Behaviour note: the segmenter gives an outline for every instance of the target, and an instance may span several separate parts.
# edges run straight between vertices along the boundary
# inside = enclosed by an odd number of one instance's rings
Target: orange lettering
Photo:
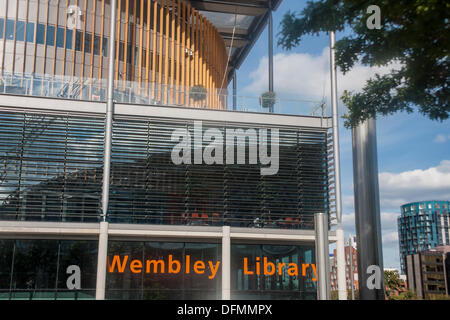
[[[293,263],[289,263],[288,268],[288,274],[291,276],[298,276],[298,268],[297,264]]]
[[[150,268],[152,264],[153,266],[153,273],[158,273],[158,265],[160,266],[161,272],[163,275],[165,272],[165,264],[163,260],[147,260],[146,263],[146,273],[150,273]]]
[[[264,275],[274,275],[276,271],[275,266],[275,264],[271,262],[268,262],[268,261],[267,257],[264,257],[264,265],[263,263],[264,269]],[[272,267],[271,268],[271,271],[268,270],[268,266]]]
[[[193,267],[195,272],[198,274],[203,274],[204,272],[205,266],[204,262],[200,261],[198,261],[194,263],[194,267]]]
[[[283,272],[283,268],[285,265],[285,263],[283,263],[279,262],[278,265],[278,274],[281,276]]]
[[[260,274],[260,261],[259,263],[260,257],[257,257],[256,260],[256,272],[259,276]]]
[[[181,266],[180,262],[177,260],[173,260],[172,261],[173,257],[172,255],[169,255],[168,268],[168,272],[172,274],[172,273],[177,274],[180,272]],[[176,265],[176,269],[173,268],[174,263]]]
[[[314,274],[314,278],[311,280],[314,282],[318,281],[317,280],[317,273],[316,266],[315,264],[311,264],[311,265],[313,269]]]
[[[140,273],[141,273],[142,265],[142,261],[137,260],[133,260],[130,264],[130,268],[131,272],[135,274]]]
[[[190,274],[190,255],[186,255],[186,274]]]
[[[248,268],[248,258],[244,258],[244,275],[253,275],[254,273],[253,271],[249,271]]]
[[[209,264],[211,271],[211,276],[210,274],[209,279],[214,279],[217,273],[220,263],[220,261],[217,262],[215,266],[214,265],[211,260],[210,262],[209,260]]]
[[[120,261],[120,256],[116,255],[115,254],[113,258],[112,267],[109,263],[109,256],[108,259],[108,269],[110,273],[114,272],[114,270],[117,263],[118,272],[120,273],[123,273],[126,265],[127,264],[128,256],[125,256],[122,265]]]
[[[302,275],[305,276],[306,276],[306,269],[308,268],[309,264],[303,264],[302,267]]]

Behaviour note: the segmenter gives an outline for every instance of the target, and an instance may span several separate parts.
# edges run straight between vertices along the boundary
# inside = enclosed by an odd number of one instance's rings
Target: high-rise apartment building
[[[425,201],[423,202],[417,202],[406,204],[401,207],[401,214],[398,220],[399,243],[402,273],[406,273],[406,256],[413,254],[439,246],[446,245],[450,245],[450,216],[449,211],[450,201]]]

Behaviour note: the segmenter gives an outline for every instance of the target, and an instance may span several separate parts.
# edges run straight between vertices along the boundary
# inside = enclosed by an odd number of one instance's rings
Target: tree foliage
[[[279,45],[288,50],[299,44],[303,36],[310,34],[316,35],[321,32],[340,31],[349,28],[353,31],[336,42],[336,63],[345,74],[358,63],[370,66],[385,66],[395,62],[399,67],[385,75],[378,75],[367,82],[361,92],[345,92],[341,98],[349,110],[346,125],[353,126],[371,117],[378,115],[388,115],[400,111],[413,112],[416,108],[423,114],[434,120],[442,121],[450,117],[450,77],[449,73],[450,29],[449,25],[450,11],[450,2],[442,0],[319,0],[314,2],[309,1],[301,13],[289,12],[282,19]],[[381,10],[381,30],[367,28],[367,21],[371,15],[366,9],[371,5],[378,5]]]
[[[386,270],[384,271],[384,275],[385,285],[391,290],[397,290],[404,285],[404,281],[401,279],[399,274],[398,271],[392,271]]]

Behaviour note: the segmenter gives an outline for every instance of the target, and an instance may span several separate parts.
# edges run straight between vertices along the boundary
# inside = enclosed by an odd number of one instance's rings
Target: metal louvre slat
[[[89,222],[98,221],[102,170],[98,171],[103,166],[103,119],[75,117],[68,115],[59,116],[42,114],[2,112],[0,116],[0,163],[1,167],[0,184],[0,218],[10,220],[75,221],[82,221]]]
[[[187,130],[194,140],[194,122],[177,119],[135,118],[118,117],[114,120],[111,173],[109,221],[115,223],[212,225],[227,225],[247,227],[286,228],[312,228],[313,214],[317,212],[328,212],[327,131],[302,128],[279,128],[279,150],[280,154],[278,174],[273,176],[261,176],[261,165],[222,165],[190,164],[174,165],[170,154],[177,143],[170,139],[176,129]],[[25,114],[0,111],[0,219],[59,221],[99,221],[103,158],[104,118],[65,115]],[[226,137],[226,130],[235,129],[267,129],[263,126],[242,126],[217,121],[203,123],[203,132],[214,127]],[[227,155],[224,147],[224,164]],[[207,142],[203,140],[203,147],[207,147]],[[248,153],[245,158],[248,164]]]

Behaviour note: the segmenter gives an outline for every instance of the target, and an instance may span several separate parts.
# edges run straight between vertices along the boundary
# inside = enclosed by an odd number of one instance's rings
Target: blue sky
[[[418,113],[411,114],[399,113],[392,116],[379,118],[377,122],[378,156],[380,188],[381,219],[382,223],[384,267],[399,268],[399,259],[397,225],[396,219],[400,212],[400,205],[407,202],[427,200],[450,200],[450,121],[440,122],[430,120]],[[275,89],[279,97],[295,97],[299,99],[313,99],[320,101],[323,97],[329,101],[330,90],[329,61],[329,38],[325,33],[315,37],[305,37],[298,47],[287,52],[276,45],[277,37],[275,37],[274,57]],[[267,80],[267,32],[265,30],[237,74],[238,82],[238,95],[257,96],[268,89]],[[345,235],[355,234],[354,225],[352,159],[352,149],[351,132],[343,127],[343,121],[341,118],[340,133],[343,209]],[[366,80],[378,72],[383,73],[395,68],[395,64],[388,67],[376,69],[360,65],[345,76],[338,75],[338,87],[339,93],[346,89],[358,91]],[[288,11],[300,11],[307,2],[303,0],[284,0],[274,15],[274,35],[278,34],[283,15]],[[340,113],[345,114],[345,106],[340,104]],[[337,33],[337,41],[344,35]]]

